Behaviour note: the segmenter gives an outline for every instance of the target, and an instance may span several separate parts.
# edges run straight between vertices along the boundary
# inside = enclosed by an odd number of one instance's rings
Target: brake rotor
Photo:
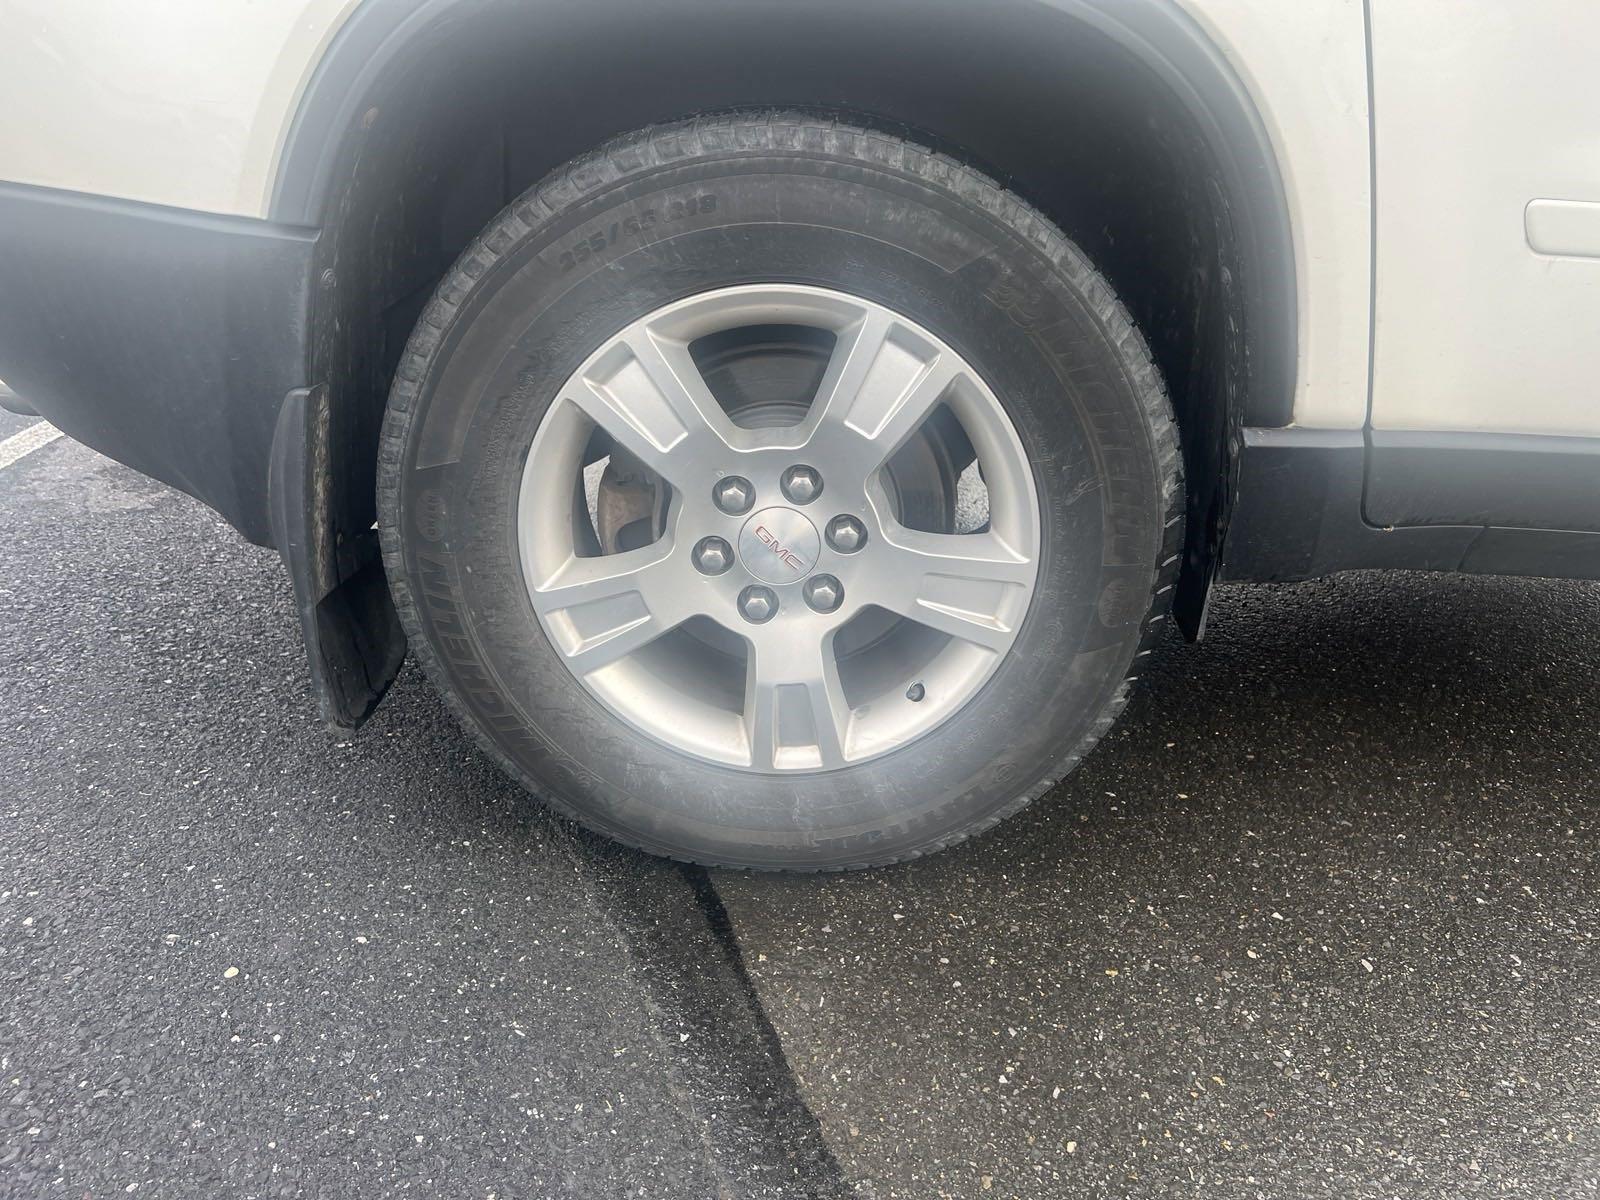
[[[656,475],[619,447],[613,446],[599,484],[594,503],[595,531],[603,554],[614,554],[648,545],[658,538],[664,529],[668,494]]]

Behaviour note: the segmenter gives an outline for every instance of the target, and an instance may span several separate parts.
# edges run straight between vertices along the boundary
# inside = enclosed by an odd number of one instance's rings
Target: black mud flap
[[[269,476],[270,516],[274,539],[290,575],[309,660],[311,682],[322,718],[335,735],[349,735],[371,714],[395,678],[406,654],[406,641],[389,592],[375,529],[344,531],[337,528],[331,504],[330,415],[325,387],[290,391],[282,407],[274,436]]]

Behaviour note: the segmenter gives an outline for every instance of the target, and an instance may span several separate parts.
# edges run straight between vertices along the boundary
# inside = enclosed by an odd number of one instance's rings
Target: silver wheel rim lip
[[[515,536],[534,614],[565,667],[611,714],[675,751],[715,764],[763,774],[829,770],[855,765],[905,747],[966,708],[1004,660],[1035,598],[1041,524],[1037,492],[1026,451],[999,399],[970,364],[921,324],[865,298],[803,285],[749,285],[709,291],[660,307],[610,336],[562,385],[535,433],[522,474]],[[758,430],[734,427],[711,396],[687,352],[693,339],[736,327],[769,324],[809,325],[831,331],[838,341],[809,417],[797,426]],[[942,403],[955,412],[978,454],[989,496],[990,527],[978,534],[926,534],[898,524],[879,469]],[[664,536],[650,547],[597,558],[577,556],[572,535],[575,472],[593,426],[599,425],[672,486]],[[836,633],[868,606],[898,614],[948,640],[898,688],[853,704],[846,696],[833,646]],[[707,698],[712,688],[688,666],[665,670],[652,647],[690,618],[708,618],[745,643],[745,679],[739,711]],[[791,580],[770,563],[751,571],[742,535],[768,510],[800,518],[811,535]],[[800,463],[819,470],[823,493],[803,506],[789,503],[778,484],[785,470]],[[769,587],[780,597],[778,615],[757,626],[739,616],[736,597],[753,582]],[[692,548],[706,536],[720,536],[736,549],[733,568],[709,577],[693,567]],[[803,601],[803,585],[818,573],[838,577],[846,598],[836,611],[819,615]],[[715,506],[714,485],[728,475],[750,480],[757,495],[750,510],[733,516]],[[868,531],[864,547],[836,552],[823,534],[830,520],[852,516]],[[913,702],[906,693],[918,684],[924,698]]]

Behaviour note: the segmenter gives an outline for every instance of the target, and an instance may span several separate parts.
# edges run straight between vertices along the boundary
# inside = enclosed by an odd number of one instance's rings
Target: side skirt
[[[1517,446],[1500,446],[1498,435],[1408,434],[1393,448],[1378,433],[1371,466],[1403,486],[1411,501],[1405,524],[1376,525],[1367,516],[1370,491],[1367,434],[1357,431],[1286,428],[1244,428],[1232,518],[1224,545],[1221,578],[1228,581],[1277,582],[1301,580],[1353,569],[1408,569],[1465,573],[1600,579],[1600,533],[1582,528],[1598,513],[1595,491],[1600,469],[1591,439],[1517,438]],[[1457,512],[1452,523],[1419,522],[1426,496],[1444,513],[1459,508],[1469,494],[1480,503],[1480,513]],[[1517,524],[1528,513],[1566,529]],[[1395,489],[1377,495],[1387,505],[1402,494]],[[1405,461],[1386,459],[1388,449],[1403,450]],[[1513,449],[1517,463],[1499,456]]]

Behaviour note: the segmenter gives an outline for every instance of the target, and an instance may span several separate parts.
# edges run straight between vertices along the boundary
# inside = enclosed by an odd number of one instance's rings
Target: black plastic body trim
[[[280,406],[286,393],[307,383],[307,328],[315,231],[14,184],[0,184],[0,374],[38,413],[73,437],[212,506],[253,543],[272,544],[267,507],[268,457]]]
[[[4,385],[0,385],[0,410],[16,415],[28,417],[35,417],[39,415],[33,406]]]
[[[75,438],[210,505],[252,542],[279,549],[291,577],[320,712],[331,728],[348,732],[370,713],[397,671],[406,649],[371,530],[342,532],[328,504],[330,457],[323,391],[307,389],[308,323],[317,234],[311,230],[0,183],[0,373],[44,417]]]
[[[1600,533],[1572,527],[1587,501],[1579,492],[1567,491],[1554,528],[1518,528],[1500,524],[1463,522],[1387,526],[1370,523],[1363,511],[1368,451],[1364,432],[1290,429],[1245,429],[1239,468],[1239,484],[1221,572],[1224,580],[1266,582],[1302,580],[1353,569],[1410,569],[1451,572],[1600,579]],[[1408,452],[1423,477],[1440,477],[1461,466],[1459,435],[1431,434],[1418,439]],[[1594,463],[1586,447],[1571,446],[1569,456],[1544,447],[1534,487],[1544,491],[1546,472],[1551,480],[1549,499],[1555,504],[1561,480],[1575,478]],[[1507,469],[1490,463],[1491,472]]]
[[[355,130],[374,86],[414,37],[420,36],[451,8],[466,5],[481,6],[480,0],[364,0],[335,35],[314,71],[293,118],[280,159],[268,209],[272,220],[321,225],[325,218],[344,140]]]
[[[1365,509],[1368,520],[1377,525],[1461,524],[1519,528],[1600,531],[1600,438],[1496,433],[1409,432],[1372,430],[1368,436],[1369,449]]]
[[[1142,60],[1176,93],[1206,132],[1210,146],[1223,168],[1241,254],[1242,278],[1236,281],[1245,298],[1246,357],[1250,374],[1245,393],[1235,398],[1236,419],[1243,425],[1284,426],[1292,419],[1298,352],[1297,268],[1283,179],[1266,125],[1238,74],[1199,25],[1170,0],[1051,0],[1051,5],[1102,30]]]
[[[372,713],[397,674],[408,647],[386,583],[376,531],[342,534],[330,506],[330,419],[326,387],[290,392],[281,409],[271,455],[270,506],[273,535],[291,579],[307,651],[313,689],[322,719],[335,733],[349,734]]]

